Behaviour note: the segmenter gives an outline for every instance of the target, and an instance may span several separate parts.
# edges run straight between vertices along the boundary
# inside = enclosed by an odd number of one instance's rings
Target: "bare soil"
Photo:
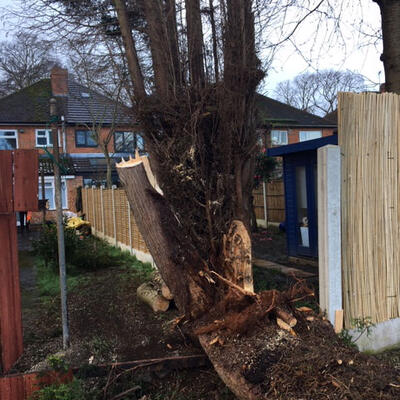
[[[222,337],[223,346],[217,342],[209,355],[212,362],[222,363],[225,370],[232,371],[241,371],[242,376],[248,381],[256,398],[263,398],[271,400],[324,400],[329,399],[364,400],[387,399],[395,400],[400,398],[400,373],[393,365],[374,356],[364,354],[344,344],[335,333],[328,322],[318,318],[311,322],[302,319],[300,314],[295,314],[299,321],[294,329],[296,336],[277,328],[275,322],[266,317],[244,335],[228,335],[224,337],[222,332],[210,333],[208,339],[210,343],[218,335]]]
[[[274,316],[268,315],[254,322],[241,334],[229,334],[228,330],[208,333],[210,342],[219,334],[222,340],[215,342],[210,358],[224,363],[227,369],[238,370],[247,381],[256,386],[264,399],[297,400],[347,399],[351,400],[400,399],[400,381],[398,365],[398,352],[377,357],[362,354],[344,344],[334,333],[330,325],[320,317],[310,322],[297,313],[298,323],[295,328],[296,336],[277,328]],[[175,355],[199,354],[203,351],[183,335],[179,329],[172,329],[171,321],[179,315],[175,308],[158,315],[136,300],[136,288],[143,282],[129,268],[111,267],[106,269],[85,274],[79,286],[73,290],[69,297],[72,348],[65,353],[66,364],[77,367],[90,363],[101,364],[116,361],[127,361]],[[126,374],[112,385],[105,396],[103,390],[107,383],[107,378],[94,378],[83,380],[93,399],[110,399],[127,389],[135,389],[125,399],[155,400],[159,399],[180,400],[191,399],[232,400],[236,398],[226,387],[211,367],[178,372],[164,371],[157,374],[138,371]],[[50,355],[59,352],[62,347],[61,326],[58,297],[43,302],[36,291],[34,270],[29,272],[30,257],[28,252],[21,259],[23,292],[23,315],[25,352],[14,368],[15,373],[44,368],[43,360]],[[279,273],[263,277],[272,281],[270,285],[286,289],[291,282],[283,282]]]
[[[197,354],[201,351],[176,330],[171,329],[171,322],[177,315],[177,310],[173,307],[165,313],[155,314],[145,305],[137,301],[136,290],[141,281],[128,269],[111,267],[106,269],[82,275],[82,283],[70,293],[68,299],[71,340],[71,349],[66,352],[65,358],[70,367],[77,367],[90,361],[95,364],[119,361],[127,361],[150,358],[159,358],[164,356]],[[22,288],[23,299],[24,353],[13,369],[22,372],[32,369],[49,355],[59,352],[62,348],[62,334],[60,316],[60,302],[59,297],[48,299],[44,302],[39,299],[35,288],[30,279],[30,285]],[[22,259],[27,262],[26,252]]]

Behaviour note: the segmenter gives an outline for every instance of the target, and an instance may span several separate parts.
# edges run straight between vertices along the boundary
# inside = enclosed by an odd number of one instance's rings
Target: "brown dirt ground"
[[[400,387],[399,370],[373,356],[366,356],[343,344],[325,321],[310,324],[298,315],[299,322],[295,329],[297,337],[276,328],[276,323],[267,316],[243,335],[236,334],[224,337],[222,346],[215,344],[212,358],[225,361],[227,368],[240,369],[245,378],[260,387],[265,399],[298,400],[347,399],[351,400],[400,399]],[[116,361],[126,361],[175,355],[199,354],[202,350],[188,340],[177,330],[171,330],[171,322],[178,314],[175,308],[158,316],[136,300],[136,288],[142,282],[126,268],[109,268],[87,274],[81,285],[70,294],[69,300],[72,346],[65,356],[66,362],[72,366],[82,366],[93,356],[93,363],[98,364]],[[102,389],[106,383],[104,378],[85,379],[85,384],[93,392],[101,393],[96,399],[108,399],[128,388],[137,387],[135,391],[125,398],[147,400],[187,400],[191,399],[234,400],[235,396],[224,385],[212,369],[203,368],[194,370],[157,375],[146,373],[127,374],[103,396]],[[28,277],[31,293],[25,296],[23,313],[25,352],[15,367],[15,371],[27,371],[45,359],[48,355],[56,353],[62,346],[59,312],[59,298],[54,298],[41,305],[32,287],[32,279]],[[210,340],[217,334],[210,333]]]
[[[201,351],[188,341],[177,331],[171,329],[171,322],[177,315],[177,310],[173,308],[162,314],[154,314],[148,307],[137,301],[136,290],[140,283],[127,269],[109,268],[83,275],[83,283],[69,295],[68,301],[70,322],[71,348],[66,354],[66,361],[73,367],[86,363],[93,356],[93,363],[104,363],[116,361],[127,361],[175,355],[199,354]],[[25,351],[15,367],[15,371],[27,371],[42,361],[49,355],[58,352],[62,347],[62,333],[59,312],[60,302],[58,296],[41,304],[34,296],[28,296],[24,303],[23,318]]]
[[[348,346],[334,333],[331,325],[320,317],[314,315],[314,321],[308,322],[299,311],[296,315],[298,322],[294,329],[295,335],[277,328],[274,318],[267,316],[243,335],[226,335],[221,331],[208,334],[207,341],[212,344],[217,336],[221,337],[222,345],[217,342],[209,354],[211,361],[221,364],[226,371],[240,371],[242,376],[254,386],[254,392],[258,397],[273,400],[326,400],[330,399],[351,400],[400,399],[400,374],[398,369],[386,361],[381,361],[375,356],[363,354]]]

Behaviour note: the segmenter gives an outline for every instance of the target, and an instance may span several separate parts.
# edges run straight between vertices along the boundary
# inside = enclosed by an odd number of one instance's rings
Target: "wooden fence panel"
[[[70,382],[73,377],[72,371],[61,375],[57,372],[39,373],[19,374],[0,377],[0,400],[26,400],[30,399],[32,395],[42,387],[57,382],[63,383]]]
[[[274,180],[266,184],[266,193],[267,215],[268,222],[273,222],[277,223],[285,221],[285,205],[284,188],[284,184],[282,180]],[[256,217],[258,219],[264,220],[265,216],[264,209],[264,200],[263,185],[261,184],[258,188],[253,191],[253,201]]]
[[[1,342],[0,352],[1,358],[0,367],[0,371],[7,372],[23,352],[21,308],[17,246],[16,218],[15,213],[8,215],[0,215],[0,314],[0,336]]]
[[[39,168],[38,154],[37,150],[14,150],[14,211],[38,211],[38,166]]]
[[[149,252],[135,222],[133,214],[129,206],[124,189],[83,188],[82,192],[84,212],[91,223],[93,228],[99,233],[103,234],[110,242],[123,245],[138,251],[149,254]]]
[[[0,213],[5,213],[7,214],[13,212],[13,182],[12,159],[12,151],[1,150],[0,155]]]
[[[374,323],[400,317],[400,188],[400,96],[388,93],[382,94],[365,93],[361,94],[339,93],[339,140],[342,156],[342,248],[343,294],[346,327],[350,327],[353,318],[371,317]]]

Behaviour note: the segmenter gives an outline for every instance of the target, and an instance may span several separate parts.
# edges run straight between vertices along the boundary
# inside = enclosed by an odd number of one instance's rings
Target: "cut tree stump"
[[[146,304],[150,306],[154,312],[163,312],[167,311],[169,307],[170,301],[165,298],[161,295],[159,293],[158,289],[151,283],[144,283],[137,288],[137,296],[139,300]]]

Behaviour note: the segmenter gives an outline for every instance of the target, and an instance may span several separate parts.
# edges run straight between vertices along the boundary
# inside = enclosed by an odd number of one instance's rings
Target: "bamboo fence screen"
[[[137,251],[148,254],[149,252],[136,224],[125,193],[124,189],[106,189],[93,187],[82,189],[83,211],[86,215],[86,219],[90,221],[94,234],[105,239],[109,242],[132,251]]]
[[[400,96],[393,94],[382,94],[366,93],[360,94],[340,93],[338,113],[339,142],[342,154],[342,245],[343,297],[346,326],[350,327],[353,318],[371,317],[374,323],[400,317],[400,189]]]

